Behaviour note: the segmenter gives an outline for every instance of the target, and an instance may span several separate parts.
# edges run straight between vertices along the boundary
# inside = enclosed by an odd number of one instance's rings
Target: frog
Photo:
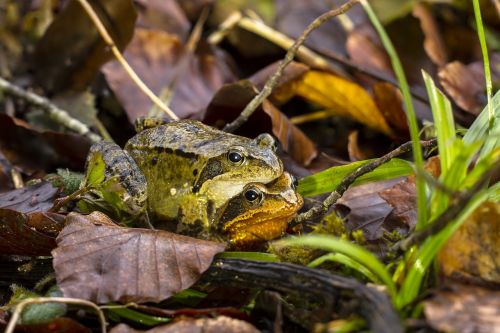
[[[291,176],[283,171],[283,164],[276,154],[274,139],[268,134],[262,134],[253,139],[246,138],[221,131],[194,120],[183,120],[143,128],[140,132],[129,140],[123,149],[112,142],[98,142],[91,147],[86,164],[86,172],[81,187],[89,190],[79,203],[81,211],[101,210],[126,224],[142,216],[150,227],[150,220],[167,222],[165,229],[172,229],[172,225],[177,225],[177,231],[189,230],[188,234],[203,234],[208,238],[218,234],[228,234],[227,239],[237,239],[236,234],[225,229],[214,232],[214,226],[224,219],[222,213],[230,202],[243,197],[252,183],[259,195],[266,193],[271,195],[262,207],[269,207],[270,202],[278,203],[279,191],[275,187],[287,193],[287,198],[281,198],[282,202],[293,201],[301,206],[300,199],[290,200],[289,191],[295,192],[291,184],[286,190],[282,183]],[[249,234],[245,231],[238,234]],[[244,239],[253,238],[248,235]]]

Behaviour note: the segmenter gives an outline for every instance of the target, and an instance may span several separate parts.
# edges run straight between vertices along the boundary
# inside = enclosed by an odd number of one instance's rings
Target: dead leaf
[[[377,34],[371,25],[362,25],[352,30],[349,34],[346,42],[346,46],[351,60],[355,63],[359,65],[386,73],[393,77],[392,65],[388,56],[385,51]]]
[[[457,105],[466,111],[474,115],[478,115],[486,103],[484,71],[482,61],[475,62],[468,65],[455,61],[446,65],[438,74],[440,82],[444,89],[452,98]],[[500,70],[496,66],[492,66],[492,81],[497,83],[500,79]],[[500,53],[496,53],[491,56],[490,60],[492,64],[496,63],[500,63]]]
[[[330,111],[334,114],[343,116],[350,117],[365,125],[381,132],[389,136],[393,136],[393,132],[389,126],[372,98],[365,89],[355,83],[326,72],[311,70],[303,75],[297,80],[291,82],[278,89],[275,94],[276,99],[281,95],[286,98],[292,95],[297,95]]]
[[[455,276],[469,278],[478,278],[485,281],[500,283],[500,204],[493,202],[485,202],[473,212],[456,232],[451,236],[446,244],[439,253],[438,257],[438,261],[444,274],[448,276]]]
[[[0,114],[0,149],[12,165],[16,166],[20,165],[24,170],[36,171],[41,169],[46,171],[50,171],[56,168],[62,168],[66,167],[75,170],[80,170],[84,165],[87,153],[90,147],[90,141],[85,137],[80,135],[60,133],[49,131],[38,131],[30,125],[19,119],[11,117],[5,114]]]
[[[384,190],[379,193],[379,196],[394,208],[385,221],[386,228],[389,230],[398,230],[399,234],[404,236],[414,229],[417,221],[416,194],[415,185],[414,181],[408,180],[403,180],[392,187]]]
[[[182,319],[174,323],[160,326],[147,330],[148,331],[136,330],[131,328],[125,324],[120,324],[114,327],[109,333],[137,333],[141,332],[154,333],[232,333],[236,332],[245,333],[257,333],[261,332],[248,322],[223,316],[219,316],[216,318]]]
[[[22,213],[28,213],[36,211],[46,211],[52,207],[54,201],[59,193],[59,189],[55,187],[50,183],[46,182],[41,182],[38,184],[24,187],[6,192],[0,194],[0,208],[10,209]]]
[[[429,4],[421,3],[415,3],[413,6],[413,16],[419,19],[421,28],[425,36],[424,44],[424,48],[427,54],[436,65],[440,66],[444,66],[448,61],[447,51],[438,26]]]
[[[472,332],[479,333],[500,333],[500,291],[496,290],[489,290],[478,287],[454,284],[449,290],[438,291],[434,297],[424,302],[424,311],[427,321],[431,327],[438,331],[449,332],[468,333]]]
[[[63,225],[63,216],[55,213],[41,212],[34,212],[27,214],[21,213],[13,210],[0,208],[0,253],[7,255],[41,256],[50,255],[50,251],[56,247],[55,234],[61,230]]]
[[[139,15],[136,26],[141,28],[156,29],[177,35],[181,40],[185,40],[188,36],[191,25],[179,4],[176,0],[136,0],[135,3],[136,3]]]
[[[241,128],[238,133],[247,136],[255,136],[264,132],[272,132],[278,139],[282,145],[283,149],[291,155],[294,160],[304,165],[308,165],[317,154],[314,144],[310,139],[270,102],[266,101],[261,108],[259,108]],[[231,121],[238,116],[247,104],[257,93],[255,87],[248,81],[240,81],[233,84],[223,86],[216,94],[207,108],[204,121],[210,124],[219,125],[225,122]]]
[[[378,108],[382,113],[388,123],[395,131],[399,136],[405,138],[409,137],[409,130],[406,115],[403,106],[402,96],[398,88],[387,82],[376,82],[372,88],[375,102]]]
[[[92,22],[79,3],[75,1],[70,1],[61,13],[54,20],[38,43],[33,58],[33,67],[38,83],[51,92],[63,90],[84,90],[94,78],[102,64],[111,59],[112,55],[109,49],[101,38]],[[132,37],[136,18],[136,13],[131,0],[88,0],[110,34],[119,49],[123,50]]]
[[[171,83],[176,80],[170,106],[180,118],[195,117],[204,110],[215,93],[223,84],[233,81],[235,77],[228,65],[222,52],[208,47],[199,46],[196,55],[185,55],[185,49],[177,37],[162,31],[154,30],[136,29],[134,37],[124,54],[125,58],[147,85],[155,94],[163,96]],[[152,106],[152,102],[132,81],[118,62],[114,61],[103,66],[103,72],[108,83],[126,111],[128,117],[131,122],[141,116],[147,116]],[[178,65],[182,64],[181,58],[188,56],[187,64],[177,73]]]
[[[66,297],[83,298],[97,303],[120,302],[159,302],[191,286],[210,265],[215,254],[224,250],[224,244],[201,240],[175,234],[164,231],[134,228],[124,228],[117,226],[106,216],[98,211],[86,216],[73,213],[69,214],[66,220],[67,225],[61,232],[57,238],[58,247],[52,251],[58,285]]]
[[[319,16],[332,9],[330,5],[321,1],[310,0],[298,1],[276,0],[276,15],[275,28],[279,31],[294,39],[298,38],[299,36],[310,23]],[[346,35],[345,30],[339,20],[329,20],[320,26],[319,28],[312,32],[305,42],[306,45],[317,50],[327,50],[342,56],[346,54],[345,44],[346,40]],[[353,11],[349,11],[349,16],[353,15]]]

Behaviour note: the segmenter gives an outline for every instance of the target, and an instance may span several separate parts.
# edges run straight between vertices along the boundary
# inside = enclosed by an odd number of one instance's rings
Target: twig
[[[98,315],[101,325],[101,332],[106,333],[106,322],[105,317],[103,312],[95,303],[81,299],[70,298],[60,297],[41,297],[39,298],[29,298],[24,300],[20,302],[16,305],[12,315],[6,328],[5,333],[13,333],[18,320],[24,308],[28,305],[32,304],[55,303],[59,303],[80,305],[90,307],[94,309]]]
[[[142,91],[149,97],[151,101],[155,104],[173,120],[177,120],[179,119],[175,113],[158,98],[139,77],[122,55],[101,21],[87,0],[77,0],[92,21],[104,41],[111,50],[116,59],[118,60],[126,72],[129,76],[139,88]]]
[[[497,162],[496,166],[487,172],[478,180],[474,186],[467,190],[462,192],[449,204],[449,208],[424,229],[418,232],[416,232],[407,238],[395,244],[393,248],[394,251],[402,250],[405,251],[414,245],[420,243],[430,236],[436,234],[442,230],[461,213],[463,209],[475,194],[476,194],[486,185],[487,185],[492,175],[500,169],[500,166]]]
[[[291,223],[290,226],[295,226],[307,220],[319,218],[325,215],[333,204],[334,205],[337,201],[356,180],[356,179],[365,174],[372,171],[381,165],[398,156],[404,153],[411,151],[412,147],[412,142],[410,141],[400,146],[394,150],[379,158],[360,167],[345,177],[332,193],[319,205],[313,207],[307,211],[298,215]],[[421,141],[422,147],[431,147],[436,144],[437,140],[433,139],[428,141]]]
[[[0,77],[0,90],[7,94],[23,100],[30,104],[39,108],[48,113],[50,117],[59,123],[79,134],[86,136],[93,142],[97,142],[103,140],[100,136],[90,131],[87,125],[74,118],[66,111],[61,109],[52,103],[47,99],[36,94],[27,91],[11,83]]]
[[[325,22],[334,17],[344,13],[349,10],[352,6],[361,0],[349,0],[347,3],[336,9],[329,11],[315,19],[303,32],[290,48],[288,50],[284,58],[280,63],[275,73],[271,76],[257,96],[254,97],[236,119],[232,122],[226,125],[223,130],[228,132],[232,132],[238,128],[248,120],[248,119],[260,105],[271,93],[278,81],[287,65],[293,60],[298,50],[310,33],[319,27]]]

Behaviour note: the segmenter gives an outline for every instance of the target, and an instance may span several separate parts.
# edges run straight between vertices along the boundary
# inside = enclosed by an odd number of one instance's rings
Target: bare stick
[[[286,67],[294,58],[298,50],[310,33],[319,27],[325,22],[334,17],[344,13],[349,10],[352,6],[361,0],[349,0],[347,3],[336,9],[329,11],[315,19],[303,32],[290,48],[288,50],[284,58],[280,63],[275,73],[272,75],[258,95],[254,97],[236,119],[232,122],[226,125],[223,130],[228,132],[232,132],[238,128],[244,123],[245,123],[265,99],[269,96],[276,85],[283,72]]]
[[[98,315],[101,325],[101,332],[106,333],[106,322],[104,314],[102,310],[94,303],[86,300],[73,298],[57,297],[41,297],[39,298],[29,298],[22,301],[17,304],[13,313],[6,328],[5,333],[13,333],[18,320],[24,308],[28,305],[33,304],[54,303],[58,303],[80,305],[90,307],[94,309]]]
[[[173,120],[177,120],[179,119],[176,114],[155,95],[139,77],[125,59],[119,50],[96,13],[87,1],[88,0],[77,0],[84,9],[94,24],[100,35],[111,50],[115,57],[120,63],[129,76],[139,88],[142,91],[149,97],[151,101],[155,104]]]
[[[356,180],[356,179],[365,174],[372,171],[381,165],[398,156],[404,153],[411,151],[412,147],[412,142],[410,141],[400,146],[394,150],[383,156],[358,168],[343,179],[342,181],[330,195],[319,205],[313,207],[307,211],[298,215],[291,223],[290,226],[294,226],[304,222],[304,221],[323,217],[327,213],[331,206],[335,204],[337,201]],[[427,141],[421,141],[422,147],[431,147],[435,145],[437,141],[435,139]]]
[[[35,106],[48,113],[51,118],[71,130],[77,133],[88,137],[93,142],[97,142],[103,140],[100,136],[90,131],[87,125],[74,118],[66,111],[61,109],[52,103],[47,99],[36,94],[27,91],[11,83],[0,77],[0,91],[1,91],[7,94],[23,100],[31,105]]]
[[[423,230],[414,233],[407,238],[395,244],[393,248],[394,251],[401,250],[405,251],[412,246],[422,242],[429,237],[436,234],[442,230],[462,212],[464,208],[474,195],[478,193],[483,187],[487,185],[492,175],[500,169],[500,166],[497,161],[496,166],[489,170],[479,179],[473,187],[460,193],[449,205],[448,209],[445,211]]]

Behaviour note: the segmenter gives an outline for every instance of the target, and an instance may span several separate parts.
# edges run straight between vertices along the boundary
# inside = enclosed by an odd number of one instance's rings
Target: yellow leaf
[[[286,84],[276,91],[274,97],[279,100],[287,99],[294,95],[299,96],[326,109],[333,114],[352,118],[365,125],[390,136],[394,135],[383,115],[368,92],[362,87],[352,82],[329,73],[311,70],[306,73],[299,78]]]
[[[438,256],[438,261],[445,276],[460,276],[480,278],[487,281],[500,283],[500,204],[497,202],[485,202],[473,212],[467,220],[453,235],[440,252]]]

